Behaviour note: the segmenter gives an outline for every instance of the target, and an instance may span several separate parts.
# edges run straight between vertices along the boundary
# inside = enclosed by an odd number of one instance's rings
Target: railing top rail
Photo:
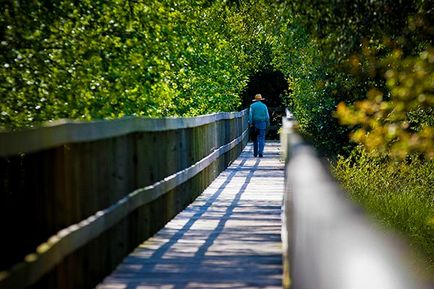
[[[406,250],[406,246],[393,235],[382,231],[351,202],[341,190],[326,169],[312,147],[308,146],[294,130],[293,118],[283,118],[283,131],[286,147],[282,147],[287,160],[284,229],[284,237],[287,241],[285,250],[289,252],[289,265],[291,273],[291,288],[301,289],[306,288],[341,289],[360,288],[385,289],[426,288],[424,284],[413,274]]]
[[[149,118],[131,117],[113,120],[80,121],[68,120],[60,120],[38,127],[14,131],[0,132],[0,157],[4,157],[23,153],[27,153],[50,148],[69,143],[93,141],[120,136],[136,132],[148,132],[165,131],[197,127],[221,120],[237,118],[246,114],[247,110],[237,112],[225,112],[217,113],[195,117],[181,118],[170,117],[154,119]]]

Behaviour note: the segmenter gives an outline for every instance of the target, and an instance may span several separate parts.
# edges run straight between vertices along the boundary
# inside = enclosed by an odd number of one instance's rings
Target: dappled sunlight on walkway
[[[253,158],[250,143],[244,150],[238,159],[219,176],[194,202],[178,215],[153,237],[141,245],[108,277],[96,288],[103,289],[169,288],[281,288],[282,264],[281,242],[280,237],[281,223],[280,219],[284,177],[283,163],[279,161],[279,143],[269,143],[266,147],[264,158]]]

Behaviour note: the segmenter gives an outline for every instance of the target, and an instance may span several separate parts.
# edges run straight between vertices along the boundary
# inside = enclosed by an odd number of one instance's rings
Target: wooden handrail
[[[191,166],[181,171],[171,175],[160,181],[144,188],[136,190],[109,207],[98,212],[77,224],[74,224],[60,231],[55,235],[49,238],[48,241],[38,246],[37,251],[26,256],[24,262],[17,264],[8,272],[1,272],[0,277],[0,289],[8,289],[12,288],[17,289],[25,288],[38,280],[64,258],[111,227],[137,208],[155,200],[169,191],[192,178],[225,153],[229,151],[242,142],[247,137],[248,131],[246,128],[243,134],[231,142],[220,147],[198,162]]]
[[[325,168],[315,152],[295,131],[295,121],[292,116],[283,119],[282,140],[282,150],[286,163],[286,176],[282,236],[284,250],[284,288],[307,289],[313,288],[334,289],[369,288],[374,289],[419,289],[428,287],[419,279],[410,268],[407,247],[393,235],[382,231],[365,216],[358,207],[351,202],[341,190]]]
[[[0,160],[3,165],[0,171],[0,203],[5,236],[2,240],[2,259],[0,271],[0,289],[23,289],[33,285],[43,288],[57,288],[65,282],[76,288],[93,288],[107,274],[135,247],[153,234],[195,198],[232,161],[236,158],[248,141],[247,110],[234,113],[222,113],[194,118],[172,119],[127,119],[112,121],[78,122],[61,122],[56,125],[0,134]],[[8,218],[14,218],[17,225],[8,224]],[[92,266],[92,275],[86,273],[86,266]],[[22,243],[13,241],[27,235]],[[30,212],[23,216],[22,211]]]
[[[148,132],[165,131],[197,127],[221,120],[237,118],[244,114],[248,110],[237,112],[216,113],[202,116],[186,118],[163,118],[155,119],[134,117],[112,120],[82,121],[66,120],[58,120],[38,127],[13,131],[0,132],[0,157],[2,157],[24,153],[28,153],[71,143],[92,141],[124,135],[135,132]]]

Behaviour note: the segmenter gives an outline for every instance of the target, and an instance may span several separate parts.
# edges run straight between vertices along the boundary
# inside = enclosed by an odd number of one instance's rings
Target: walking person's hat
[[[262,96],[261,94],[256,94],[254,99],[252,100],[255,101],[265,100]]]

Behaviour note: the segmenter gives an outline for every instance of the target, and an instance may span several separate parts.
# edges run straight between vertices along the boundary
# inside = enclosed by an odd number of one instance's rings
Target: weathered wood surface
[[[59,120],[47,123],[40,127],[26,129],[15,131],[0,131],[0,157],[32,152],[78,142],[87,142],[116,137],[125,135],[136,132],[158,132],[175,130],[198,127],[224,120],[228,120],[242,117],[246,112],[246,110],[239,112],[231,112],[219,113],[187,118],[177,118],[169,117],[156,119],[136,117],[129,117],[109,121],[105,120],[88,121],[64,120]]]
[[[0,241],[0,288],[11,289],[28,288],[92,288],[139,244],[152,235],[195,199],[229,163],[237,157],[247,142],[247,124],[246,111],[238,113],[223,113],[192,119],[140,120],[136,126],[130,126],[122,121],[107,121],[112,127],[104,122],[80,123],[70,130],[60,125],[57,129],[68,131],[65,135],[78,135],[73,133],[83,132],[83,139],[63,138],[61,142],[72,141],[49,149],[27,147],[24,154],[0,157],[0,226],[2,230]],[[4,156],[4,143],[11,145],[22,140],[6,133],[0,135],[0,155]],[[46,127],[36,129],[26,136],[30,139],[35,132],[46,134]],[[171,123],[169,130],[161,124]],[[160,124],[154,128],[151,124]]]
[[[279,143],[267,143],[264,158],[253,158],[251,145],[248,145],[238,159],[219,176],[196,200],[155,235],[141,245],[120,264],[116,270],[99,285],[97,289],[146,288],[282,288],[281,218],[281,207],[284,182],[283,164],[279,159]]]

